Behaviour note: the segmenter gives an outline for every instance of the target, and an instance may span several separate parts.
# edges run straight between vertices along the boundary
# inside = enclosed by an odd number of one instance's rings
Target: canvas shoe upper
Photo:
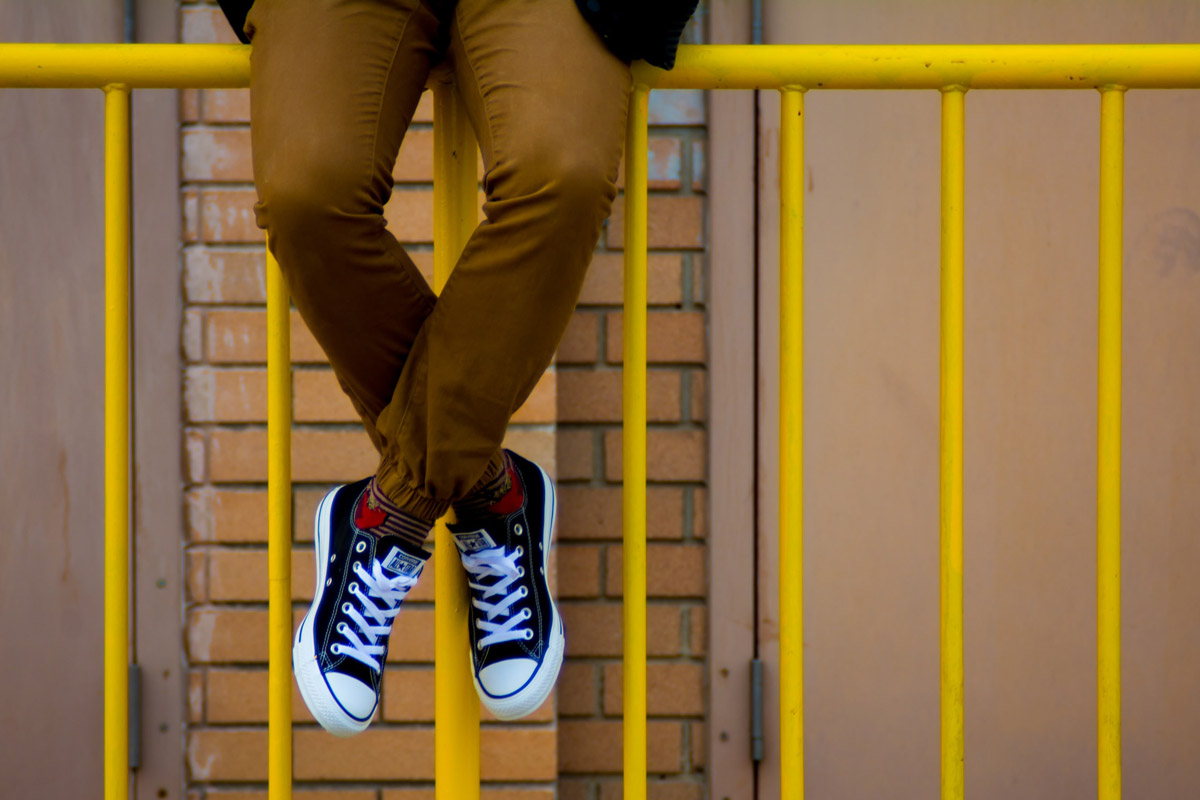
[[[313,600],[294,637],[293,668],[303,699],[319,723],[332,734],[348,737],[368,727],[377,706],[392,624],[403,600],[419,578],[428,554],[394,535],[379,536],[369,531],[380,519],[368,505],[366,491],[370,478],[335,489],[325,496],[316,512],[315,533],[316,582]]]
[[[499,719],[515,719],[536,711],[552,690],[561,666],[565,641],[562,622],[548,588],[547,575],[555,509],[554,485],[540,466],[509,452],[515,479],[520,482],[525,502],[510,514],[496,515],[449,526],[468,577],[471,599],[469,631],[476,689],[484,705]]]

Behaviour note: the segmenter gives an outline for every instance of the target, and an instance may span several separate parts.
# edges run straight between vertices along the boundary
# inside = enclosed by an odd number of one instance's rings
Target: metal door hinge
[[[129,766],[132,771],[138,769],[141,765],[141,674],[140,667],[137,663],[129,665],[128,678],[128,730]]]
[[[751,664],[751,759],[756,762],[762,761],[764,757],[763,722],[763,662],[759,659],[752,659]]]

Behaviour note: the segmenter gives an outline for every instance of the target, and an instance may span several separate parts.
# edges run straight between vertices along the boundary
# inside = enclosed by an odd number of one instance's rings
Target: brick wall
[[[182,92],[183,287],[185,304],[181,335],[185,358],[186,556],[187,773],[191,800],[248,800],[266,797],[266,452],[264,264],[261,233],[254,224],[246,90]],[[510,429],[510,445],[551,469],[559,482],[558,592],[567,627],[567,658],[556,696],[528,720],[514,725],[485,720],[483,770],[488,800],[601,800],[620,797],[621,745],[621,594],[620,491],[622,203],[618,199],[558,358]],[[651,798],[681,800],[702,797],[705,747],[705,434],[704,175],[705,113],[702,93],[678,92],[651,95],[649,481],[649,685]],[[393,636],[380,717],[367,733],[342,741],[319,730],[294,692],[296,797],[302,800],[414,800],[432,797],[433,580],[429,574],[406,603]],[[311,521],[316,502],[331,485],[372,473],[376,457],[313,338],[295,315],[292,323],[294,374],[293,476],[295,481],[293,589],[297,619],[312,592]],[[432,104],[426,94],[396,166],[397,187],[386,211],[390,226],[426,273],[431,269]],[[182,42],[234,41],[214,4],[183,3]]]

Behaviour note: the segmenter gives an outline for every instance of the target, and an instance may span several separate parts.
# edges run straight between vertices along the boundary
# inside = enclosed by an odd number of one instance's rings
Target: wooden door
[[[939,99],[936,93],[809,93],[806,103],[805,384],[805,741],[808,796],[826,798],[927,798],[938,792],[938,252]],[[965,560],[966,790],[973,799],[1095,797],[1095,500],[1098,94],[994,91],[967,94]],[[1200,456],[1200,100],[1195,92],[1133,92],[1127,99],[1124,381],[1124,776],[1129,797],[1184,797],[1200,792],[1200,668]],[[1156,0],[940,1],[767,0],[763,30],[767,43],[1193,42],[1200,31],[1200,6]],[[757,775],[759,798],[778,798],[774,626],[777,592],[775,571],[777,184],[778,99],[765,91],[760,98],[758,650],[767,663],[767,753]]]
[[[0,90],[0,509],[0,638],[6,645],[0,685],[0,771],[3,797],[96,797],[102,792],[103,508],[103,95],[97,90]],[[180,609],[180,497],[178,119],[175,92],[134,93],[135,165],[134,308],[137,423],[135,437],[135,562],[132,659],[142,665],[141,766],[132,779],[138,798],[179,798],[182,794],[182,709]],[[95,2],[0,0],[0,27],[5,41],[62,42],[118,42],[124,37],[122,0]],[[173,3],[145,3],[135,23],[143,41],[177,41],[177,11]]]

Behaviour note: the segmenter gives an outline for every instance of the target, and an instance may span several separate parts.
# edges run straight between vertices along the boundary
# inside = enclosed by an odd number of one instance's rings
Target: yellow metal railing
[[[927,89],[942,93],[940,537],[941,797],[964,797],[963,677],[963,229],[965,94],[970,89],[1094,89],[1101,97],[1097,543],[1097,717],[1099,798],[1114,800],[1121,794],[1120,653],[1120,519],[1121,331],[1124,91],[1132,88],[1200,88],[1200,45],[830,46],[684,46],[671,73],[636,64],[627,138],[624,372],[624,785],[626,798],[646,797],[646,447],[647,101],[653,88],[774,89],[782,93],[780,180],[780,571],[780,614],[781,786],[787,800],[803,797],[802,540],[803,93],[818,89]],[[106,239],[105,798],[126,799],[128,786],[127,714],[129,467],[129,97],[131,88],[244,87],[249,81],[248,47],[216,45],[90,45],[0,44],[0,87],[96,88],[105,90]],[[287,292],[273,262],[268,271],[270,681],[269,686],[269,792],[272,800],[285,800],[291,793],[290,634],[290,377]],[[437,571],[436,785],[439,798],[479,798],[478,715],[463,639],[465,592],[453,559],[441,557]],[[441,87],[435,94],[435,284],[443,283],[476,220],[474,138],[450,90]],[[439,529],[437,549],[454,552]]]

